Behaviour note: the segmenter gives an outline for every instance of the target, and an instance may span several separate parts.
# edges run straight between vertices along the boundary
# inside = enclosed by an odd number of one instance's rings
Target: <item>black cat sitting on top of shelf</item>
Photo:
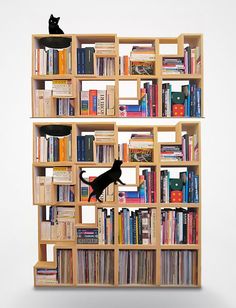
[[[58,23],[60,19],[60,17],[54,17],[52,13],[49,19],[49,34],[64,34],[63,30],[59,27]]]
[[[121,185],[125,185],[120,179],[122,172],[120,167],[123,162],[123,161],[115,159],[112,168],[104,173],[95,178],[92,182],[89,182],[82,177],[82,174],[86,171],[82,170],[80,173],[80,178],[82,182],[86,184],[91,186],[93,190],[90,194],[88,200],[89,203],[90,201],[92,196],[96,196],[96,198],[100,203],[103,200],[99,199],[104,189],[110,185],[112,183],[117,184],[118,181]]]

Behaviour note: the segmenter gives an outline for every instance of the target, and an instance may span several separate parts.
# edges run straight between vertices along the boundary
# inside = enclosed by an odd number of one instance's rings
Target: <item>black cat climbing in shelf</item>
[[[60,19],[60,17],[54,17],[52,13],[49,19],[49,34],[64,34],[63,30],[59,27],[58,23]]]
[[[115,160],[111,169],[102,174],[97,177],[91,182],[86,181],[82,176],[82,175],[85,171],[84,170],[80,172],[80,178],[82,182],[86,184],[91,186],[93,190],[90,194],[88,200],[89,203],[90,201],[92,196],[96,196],[96,198],[99,202],[103,202],[100,198],[100,197],[104,189],[110,185],[112,183],[117,184],[118,181],[121,185],[125,185],[120,179],[122,172],[120,167],[123,162],[124,161],[114,159]]]
[[[53,48],[60,49],[69,47],[71,44],[71,37],[59,36],[64,34],[63,30],[59,27],[58,23],[60,19],[60,17],[54,17],[52,13],[51,15],[48,22],[49,24],[49,34],[54,35],[56,36],[52,36],[44,37],[40,39],[40,43],[44,46],[49,48]]]

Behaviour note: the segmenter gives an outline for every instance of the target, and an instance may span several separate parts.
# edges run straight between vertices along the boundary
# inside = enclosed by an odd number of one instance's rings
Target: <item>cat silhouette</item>
[[[58,23],[60,19],[60,17],[54,17],[52,13],[49,19],[49,34],[64,34],[64,33],[60,28],[58,25]]]
[[[110,170],[109,170],[95,178],[92,182],[90,182],[84,179],[82,175],[85,171],[84,170],[80,172],[80,178],[82,182],[86,184],[91,186],[93,190],[90,194],[88,200],[89,203],[90,201],[92,196],[96,196],[96,198],[99,202],[103,202],[101,201],[100,197],[104,189],[110,185],[112,183],[117,184],[118,181],[121,185],[125,185],[120,179],[122,172],[120,167],[123,162],[123,161],[115,159],[113,165]]]

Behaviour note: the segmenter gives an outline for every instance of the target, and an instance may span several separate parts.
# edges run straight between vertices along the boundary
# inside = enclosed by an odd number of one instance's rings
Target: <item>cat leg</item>
[[[117,180],[120,184],[125,185],[127,184],[123,183],[120,179]]]
[[[100,203],[104,203],[103,202],[99,197],[102,195],[100,194],[96,194],[96,198]]]
[[[93,191],[92,191],[89,196],[88,201],[89,203],[93,195],[95,195],[95,192]]]

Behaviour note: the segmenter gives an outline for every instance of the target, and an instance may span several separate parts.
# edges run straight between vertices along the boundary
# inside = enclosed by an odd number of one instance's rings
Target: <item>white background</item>
[[[13,1],[7,0],[0,3],[0,43],[1,49],[0,64],[1,88],[0,102],[1,148],[0,155],[1,169],[0,236],[0,306],[4,308],[53,307],[128,307],[187,307],[235,307],[236,298],[235,285],[236,277],[235,264],[236,260],[235,219],[235,132],[235,49],[235,45],[235,1],[194,1],[190,0],[140,1],[107,1],[103,0],[73,1],[25,1]],[[36,207],[31,206],[31,165],[32,157],[30,108],[31,104],[31,33],[48,33],[47,22],[51,13],[61,17],[60,25],[66,33],[116,33],[121,36],[176,36],[182,33],[190,32],[204,33],[205,69],[205,117],[202,121],[203,179],[202,268],[202,290],[141,289],[135,290],[126,289],[112,290],[102,289],[46,290],[33,288],[33,266],[37,259],[37,219]],[[166,124],[168,120],[153,120],[152,123]],[[151,123],[151,120],[142,119],[142,123]]]

